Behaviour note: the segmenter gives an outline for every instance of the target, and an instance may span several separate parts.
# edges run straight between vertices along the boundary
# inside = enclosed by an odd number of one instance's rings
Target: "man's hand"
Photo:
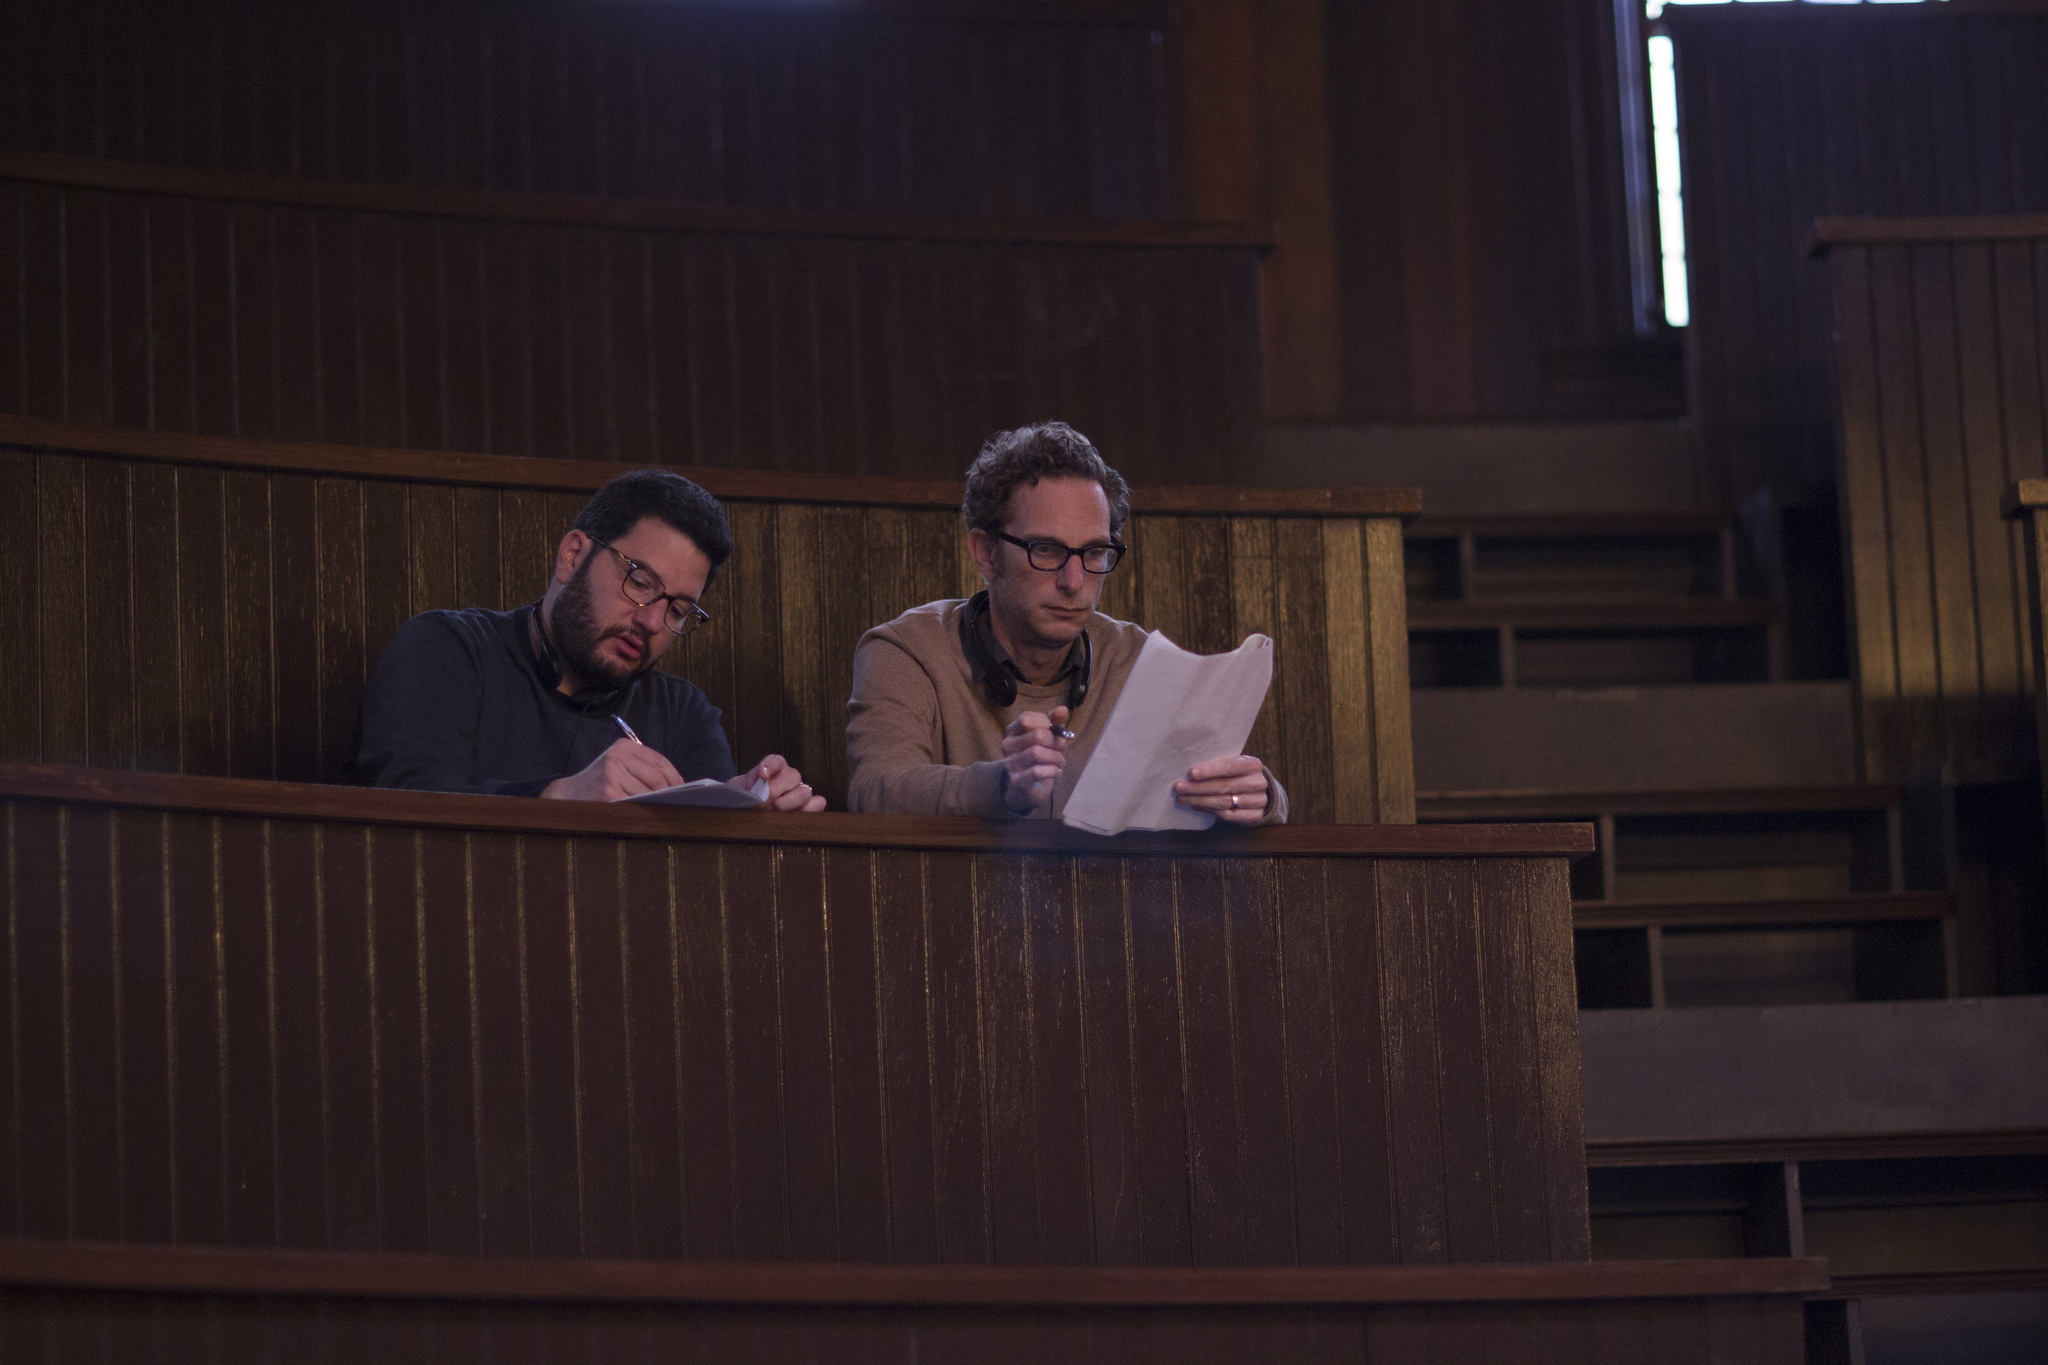
[[[756,781],[766,781],[768,785],[767,807],[772,810],[816,813],[826,809],[826,799],[821,795],[814,794],[812,788],[803,782],[801,773],[778,754],[770,754],[748,770],[729,779],[728,785],[743,792],[750,792]]]
[[[1229,822],[1245,825],[1257,824],[1264,818],[1268,804],[1268,783],[1260,760],[1247,754],[1209,760],[1194,766],[1185,777],[1174,784],[1176,802],[1188,808],[1208,811]]]
[[[611,801],[680,784],[683,779],[670,762],[657,750],[630,739],[620,738],[579,773],[551,781],[540,793],[542,798]]]
[[[1012,811],[1025,815],[1049,799],[1053,786],[1064,769],[1067,740],[1059,736],[1069,717],[1069,707],[1055,707],[1048,715],[1029,711],[1018,716],[1007,729],[1001,744],[1005,758],[1004,804]]]

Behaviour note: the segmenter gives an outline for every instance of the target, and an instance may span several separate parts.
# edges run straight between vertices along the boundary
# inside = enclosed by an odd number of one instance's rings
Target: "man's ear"
[[[982,528],[971,528],[968,532],[968,547],[984,582],[989,581],[993,576],[993,561],[999,543]]]
[[[554,561],[553,572],[554,582],[565,585],[571,581],[582,560],[588,553],[593,543],[584,532],[571,528],[559,541]]]

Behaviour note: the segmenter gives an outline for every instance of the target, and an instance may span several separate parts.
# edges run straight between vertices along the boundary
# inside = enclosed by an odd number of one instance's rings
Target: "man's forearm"
[[[992,761],[963,766],[915,763],[894,767],[867,763],[855,770],[849,792],[849,808],[857,813],[926,815],[961,815],[995,819],[1017,818],[1003,803],[1004,764]]]

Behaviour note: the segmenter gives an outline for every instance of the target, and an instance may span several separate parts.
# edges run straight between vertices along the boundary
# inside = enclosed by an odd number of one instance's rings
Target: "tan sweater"
[[[1004,803],[1002,736],[1013,718],[1027,711],[1044,713],[1066,702],[1066,679],[1042,687],[1019,681],[1015,702],[999,710],[989,704],[960,645],[958,617],[966,602],[948,599],[917,607],[863,635],[855,654],[849,712],[850,810],[860,813],[971,815],[994,819],[1019,818]],[[1057,818],[1097,742],[1148,634],[1143,628],[1096,613],[1086,620],[1094,656],[1089,693],[1067,724],[1077,737],[1067,745],[1067,763],[1047,802],[1030,812],[1031,818]],[[1268,770],[1269,804],[1265,824],[1286,820],[1286,796]]]

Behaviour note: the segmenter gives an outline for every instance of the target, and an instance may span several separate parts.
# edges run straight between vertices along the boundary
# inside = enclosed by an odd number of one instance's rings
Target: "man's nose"
[[[667,605],[665,601],[658,599],[646,605],[634,608],[632,615],[633,622],[649,635],[655,634],[665,628]]]
[[[1058,572],[1058,582],[1062,591],[1070,595],[1080,593],[1085,583],[1085,573],[1079,555],[1069,557]]]

